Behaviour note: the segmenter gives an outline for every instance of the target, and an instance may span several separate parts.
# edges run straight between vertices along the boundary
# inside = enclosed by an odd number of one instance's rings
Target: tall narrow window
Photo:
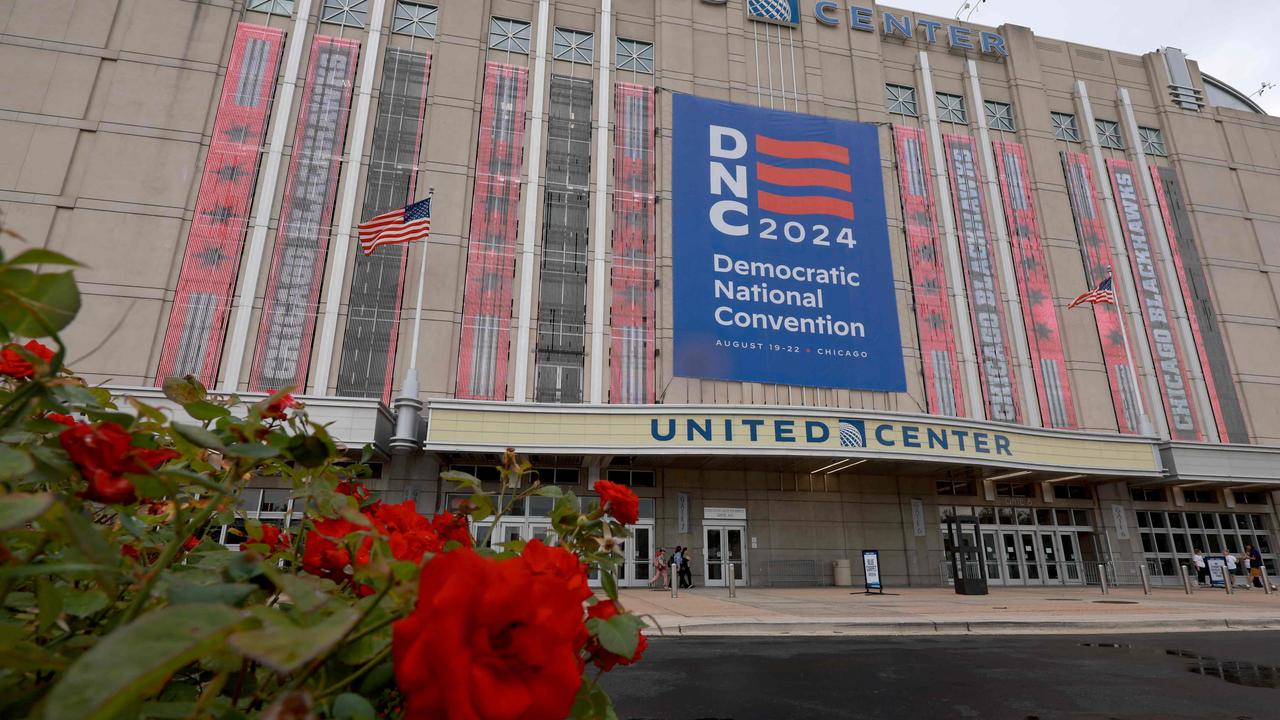
[[[354,26],[363,28],[367,20],[367,0],[324,0],[321,17],[322,21]]]
[[[653,43],[618,38],[616,48],[615,63],[619,71],[630,71],[651,74],[653,73]]]
[[[543,249],[538,311],[534,401],[575,403],[582,401],[586,312],[587,248],[589,229],[589,183],[591,130],[592,82],[588,79],[555,75],[551,78],[546,161],[546,186],[543,217]]]
[[[417,2],[397,1],[396,5],[392,28],[393,32],[417,37],[430,38],[436,38],[438,8],[434,6]]]
[[[1080,142],[1080,135],[1076,117],[1072,114],[1055,112],[1051,112],[1050,116],[1052,128],[1056,139],[1074,142]]]
[[[594,54],[594,37],[593,33],[560,28],[555,28],[554,35],[554,59],[565,60],[577,63],[592,64]]]
[[[615,90],[613,233],[612,299],[610,313],[611,341],[609,361],[610,373],[610,402],[632,404],[654,402],[655,316],[655,252],[656,220],[655,215],[654,88],[619,82]]]
[[[527,54],[529,53],[531,32],[530,23],[523,21],[494,17],[490,19],[489,38],[489,48]]]
[[[994,101],[984,101],[984,109],[988,125],[990,129],[1008,132],[1013,132],[1015,128],[1012,104]]]
[[[935,94],[939,119],[940,121],[962,124],[967,123],[967,117],[964,96],[939,92]]]
[[[1124,148],[1120,127],[1118,122],[1100,119],[1095,119],[1095,127],[1097,132],[1099,144],[1104,147],[1120,150]]]
[[[1151,155],[1166,156],[1167,153],[1161,129],[1155,128],[1139,127],[1138,130],[1142,148],[1144,152]]]
[[[914,117],[918,115],[916,92],[913,87],[893,84],[886,84],[886,102],[888,113]]]

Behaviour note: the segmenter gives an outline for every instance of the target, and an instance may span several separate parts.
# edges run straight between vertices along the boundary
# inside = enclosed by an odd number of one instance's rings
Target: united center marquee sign
[[[961,420],[949,421],[933,416],[825,409],[764,411],[758,408],[723,406],[560,407],[460,401],[431,401],[426,444],[427,450],[497,452],[510,445],[524,452],[576,454],[699,455],[857,457],[967,463],[1060,471],[1152,476],[1160,473],[1156,447],[1151,441],[1133,437],[1024,428],[1007,424]]]
[[[678,376],[884,391],[905,391],[905,377],[886,221],[878,137],[874,125],[771,110],[678,94],[674,97],[674,371]]]

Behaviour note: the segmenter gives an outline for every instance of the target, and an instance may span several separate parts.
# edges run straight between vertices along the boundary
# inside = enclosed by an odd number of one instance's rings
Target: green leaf
[[[373,705],[363,696],[352,693],[343,693],[335,698],[330,716],[334,720],[376,720],[377,713]]]
[[[457,483],[476,490],[480,490],[481,486],[481,481],[477,478],[467,473],[454,470],[449,470],[440,473],[440,478],[445,481]]]
[[[472,510],[468,513],[472,519],[478,521],[491,517],[494,513],[493,501],[491,496],[484,494],[478,493],[473,495],[468,499]]]
[[[82,264],[60,253],[42,248],[28,249],[7,261],[8,265],[25,265],[54,264],[83,267]]]
[[[185,407],[188,404],[205,400],[207,396],[207,392],[202,383],[194,375],[187,375],[180,378],[170,377],[163,380],[162,389],[165,397],[174,402]]]
[[[599,639],[601,645],[608,651],[623,657],[630,658],[634,656],[639,640],[639,631],[643,627],[643,623],[638,617],[627,614],[620,614],[606,620],[597,618],[590,619],[586,622],[588,631]]]
[[[235,443],[226,447],[225,454],[233,456],[242,457],[252,459],[268,459],[280,455],[280,449],[266,445],[255,443]]]
[[[66,669],[69,663],[67,659],[31,642],[20,642],[0,647],[0,668],[10,668],[19,670],[24,672],[44,670],[62,671]]]
[[[360,611],[353,607],[344,607],[317,625],[302,627],[293,624],[282,616],[261,629],[235,633],[229,639],[230,646],[244,656],[261,663],[280,674],[288,674],[327,652],[345,636],[359,619]]]
[[[87,617],[106,608],[110,602],[106,594],[96,589],[82,591],[68,591],[63,598],[63,610],[69,615],[76,617]]]
[[[189,442],[199,447],[217,450],[221,451],[225,449],[221,440],[213,433],[201,427],[176,422],[172,422],[171,426],[178,435]]]
[[[7,495],[0,496],[0,530],[7,530],[23,526],[44,514],[54,502],[54,496],[49,493],[12,493]]]
[[[72,272],[34,275],[32,286],[19,291],[24,302],[11,302],[0,303],[0,322],[14,334],[33,338],[46,337],[61,330],[69,324],[80,308],[80,296]]]
[[[300,435],[292,437],[285,448],[287,455],[303,467],[314,468],[322,465],[332,456],[332,447],[318,435]]]
[[[45,577],[39,577],[36,582],[38,609],[37,626],[40,633],[47,632],[59,618],[63,610],[62,599],[54,585]]]
[[[254,591],[258,589],[256,585],[242,582],[232,583],[198,584],[175,580],[170,583],[167,597],[170,603],[174,605],[205,603],[214,603],[228,605],[237,605],[245,600]]]
[[[11,478],[24,476],[34,470],[34,464],[30,456],[25,452],[9,445],[0,445],[0,478]]]
[[[229,409],[220,405],[217,405],[204,400],[199,400],[185,404],[183,407],[187,414],[196,420],[209,421],[222,417],[229,416],[231,413]]]
[[[568,717],[572,720],[617,720],[611,701],[604,689],[596,682],[584,681],[579,688],[578,695]]]
[[[241,614],[234,609],[219,605],[200,605],[195,604],[163,608],[143,615],[137,620],[112,632],[77,660],[47,696],[44,720],[105,720],[121,714],[129,705],[159,692],[176,671],[216,649],[241,621]]]
[[[267,573],[269,577],[276,586],[296,608],[304,613],[309,613],[326,605],[329,601],[336,586],[330,581],[307,575],[293,575],[273,570]]]
[[[167,421],[167,418],[160,409],[145,403],[133,396],[129,396],[125,399],[142,417],[162,423]]]
[[[535,495],[555,498],[563,497],[564,493],[563,489],[557,486],[551,485],[540,485],[534,492]]]
[[[100,404],[96,395],[88,389],[80,385],[72,384],[59,384],[52,388],[53,395],[65,404],[95,407]]]
[[[601,570],[600,577],[602,586],[608,597],[616,601],[618,598],[618,588],[616,580],[612,571],[606,570]]]

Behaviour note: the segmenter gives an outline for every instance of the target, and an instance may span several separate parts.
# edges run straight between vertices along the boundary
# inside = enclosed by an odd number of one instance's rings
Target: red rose
[[[629,658],[609,651],[603,647],[594,635],[590,638],[586,647],[587,651],[595,665],[605,671],[609,671],[616,665],[630,665],[638,662],[647,646],[647,638],[641,633],[633,656]],[[589,618],[607,620],[619,614],[619,610],[613,600],[606,599],[588,608],[587,613]]]
[[[560,547],[546,546],[539,538],[527,542],[520,559],[533,575],[561,584],[581,602],[593,594],[587,583],[586,565],[574,554]]]
[[[130,462],[125,471],[139,473],[156,469],[170,460],[180,458],[181,454],[175,450],[164,448],[133,448],[130,453]]]
[[[141,557],[139,549],[132,545],[125,545],[121,547],[121,556],[131,558],[136,561],[141,562]]]
[[[35,373],[35,368],[32,363],[17,350],[19,345],[12,343],[5,346],[0,352],[0,375],[4,375],[19,379],[33,377]],[[46,363],[54,356],[54,351],[35,340],[31,340],[21,347],[30,353]]]
[[[268,419],[283,420],[287,419],[286,410],[296,407],[297,403],[291,394],[286,394],[267,403],[262,412],[263,419]],[[277,391],[273,390],[268,390],[268,395],[272,395]]]
[[[64,425],[69,427],[74,426],[77,422],[75,418],[69,415],[49,412],[45,414],[44,419],[50,421]]]
[[[594,486],[601,499],[601,505],[607,513],[624,526],[636,523],[638,519],[638,498],[630,489],[622,485],[605,480],[598,480]]]
[[[335,489],[337,493],[349,496],[354,498],[361,504],[368,499],[370,492],[367,486],[357,481],[340,481]]]
[[[431,519],[432,527],[440,539],[442,546],[451,541],[457,542],[464,547],[473,547],[473,539],[470,532],[468,520],[465,515],[453,513],[438,513]]]
[[[250,543],[262,544],[266,545],[268,554],[274,553],[278,550],[291,547],[291,539],[288,533],[284,531],[279,527],[274,525],[263,525],[261,529],[262,531],[262,536],[261,540],[250,540]]]
[[[427,552],[439,552],[442,548],[442,542],[430,521],[416,511],[416,503],[410,499],[394,505],[379,504],[366,513],[377,529],[385,535],[394,559],[420,563]]]
[[[340,583],[349,580],[357,563],[367,563],[371,554],[372,539],[368,537],[363,539],[354,559],[344,543],[346,536],[354,532],[366,530],[366,528],[344,519],[324,519],[315,521],[313,531],[307,534],[303,552],[303,569],[308,573],[333,580]]]
[[[422,570],[418,599],[413,613],[393,626],[393,665],[398,684],[405,698],[405,718],[442,718],[448,720],[559,720],[569,714],[582,681],[583,662],[580,652],[587,639],[580,594],[553,574],[534,574],[523,558],[488,559],[466,547],[437,556]]]
[[[183,550],[188,551],[192,550],[198,546],[202,538],[196,535],[192,535],[185,540],[183,544]]]
[[[152,448],[135,448],[131,446],[132,436],[120,425],[110,422],[102,422],[95,424],[75,423],[59,434],[59,441],[86,480],[88,485],[80,495],[86,499],[107,504],[117,503],[128,504],[137,500],[133,484],[122,475],[126,473],[144,474],[181,455],[172,449]]]

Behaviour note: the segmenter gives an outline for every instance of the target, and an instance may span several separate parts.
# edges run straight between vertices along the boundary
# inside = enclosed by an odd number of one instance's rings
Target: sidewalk
[[[1095,633],[1245,630],[1264,628],[1280,629],[1280,593],[1267,595],[1260,589],[1240,590],[1229,596],[1223,590],[1198,589],[1189,596],[1181,589],[1155,589],[1146,597],[1139,588],[1115,589],[1103,596],[1097,587],[1054,586],[1019,588],[992,587],[989,596],[957,596],[951,588],[908,588],[888,590],[884,595],[866,595],[854,588],[742,588],[730,599],[725,588],[684,589],[674,600],[668,591],[622,589],[621,601],[628,610],[648,617],[650,636],[840,635],[1000,634]]]

